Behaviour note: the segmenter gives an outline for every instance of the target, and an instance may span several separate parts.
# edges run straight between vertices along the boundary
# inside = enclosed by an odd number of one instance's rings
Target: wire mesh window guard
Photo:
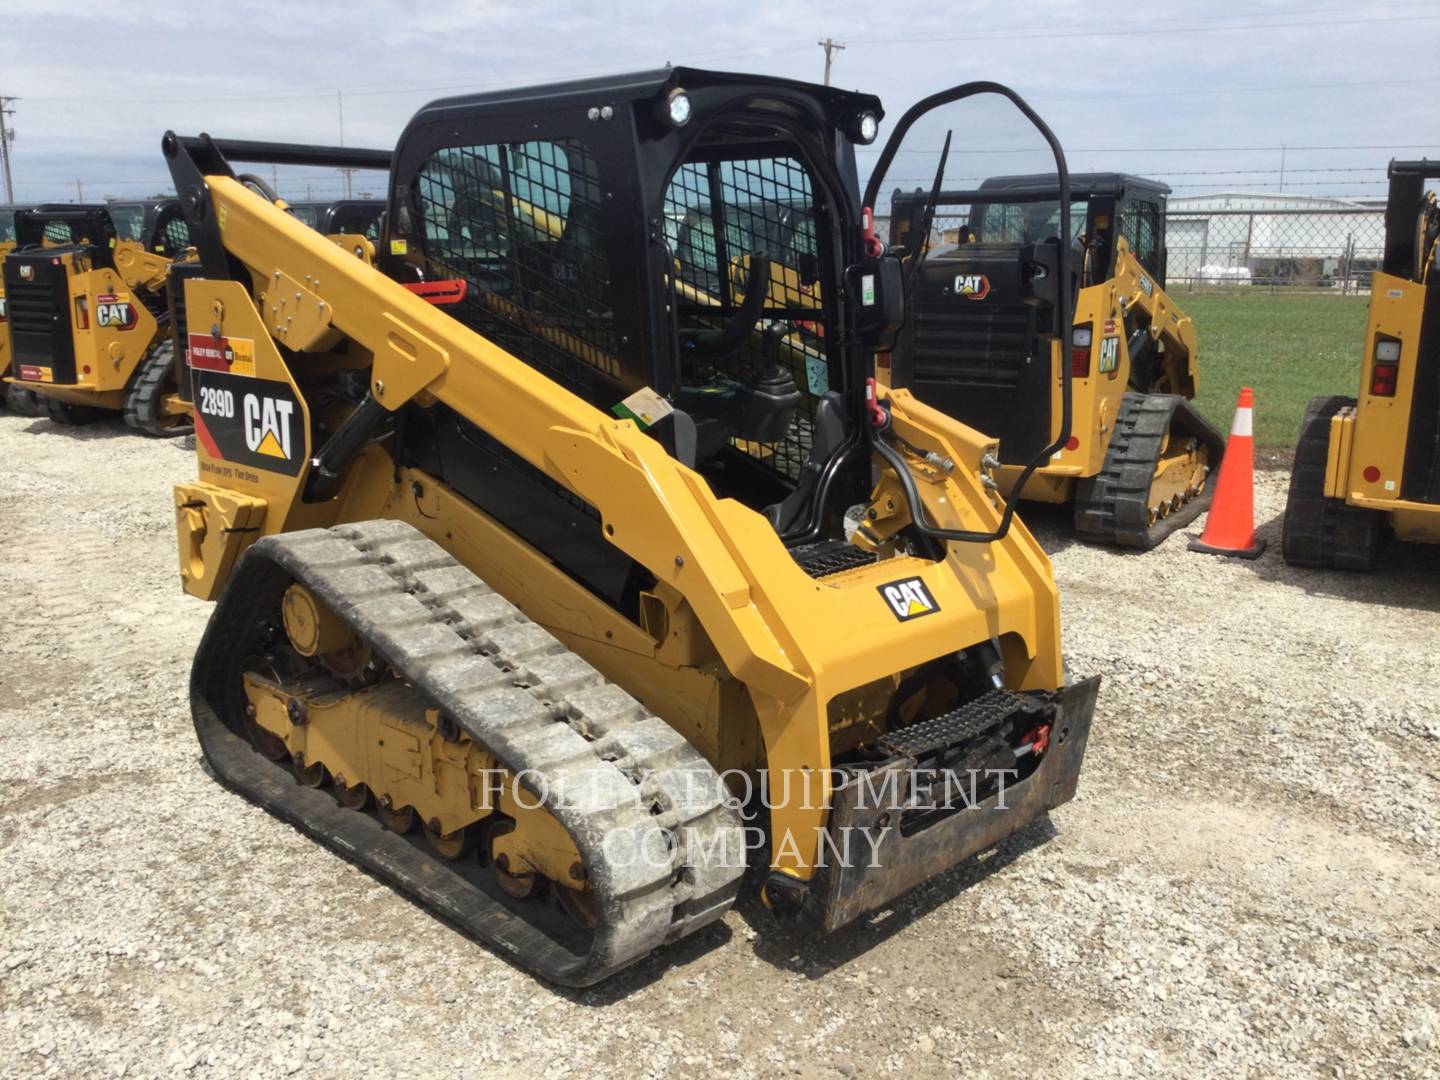
[[[449,310],[469,326],[592,402],[613,394],[619,371],[609,272],[600,220],[601,191],[595,162],[577,139],[443,148],[420,170],[416,190],[426,252],[433,276],[462,279],[469,283],[465,300]]]
[[[754,260],[765,259],[771,264],[768,293],[758,327],[733,355],[707,359],[702,366],[689,363],[681,378],[688,385],[700,385],[716,375],[742,382],[776,368],[789,373],[803,397],[785,438],[770,444],[731,439],[733,446],[794,482],[809,455],[815,406],[829,388],[829,365],[823,299],[817,282],[819,261],[815,200],[811,180],[802,163],[790,156],[685,162],[677,171],[667,191],[664,207],[666,237],[675,262],[678,318],[682,330],[720,327],[743,303]]]

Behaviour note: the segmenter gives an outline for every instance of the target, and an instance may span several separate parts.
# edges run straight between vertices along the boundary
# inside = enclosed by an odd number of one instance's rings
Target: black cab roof
[[[478,108],[513,105],[521,109],[542,105],[548,107],[626,102],[659,96],[675,86],[689,90],[707,87],[753,88],[759,93],[768,88],[797,91],[819,99],[837,113],[872,112],[879,118],[884,115],[879,99],[874,95],[793,79],[682,67],[667,67],[657,69],[497,90],[439,99],[422,108],[411,122],[412,126],[442,118],[450,112],[471,112]]]
[[[1072,173],[1069,178],[1073,197],[1078,200],[1101,196],[1119,196],[1127,192],[1146,192],[1162,195],[1169,195],[1172,189],[1163,182],[1130,174],[1111,172]],[[983,182],[978,190],[988,192],[999,189],[1008,193],[1041,194],[1058,190],[1058,181],[1054,173],[991,177]]]

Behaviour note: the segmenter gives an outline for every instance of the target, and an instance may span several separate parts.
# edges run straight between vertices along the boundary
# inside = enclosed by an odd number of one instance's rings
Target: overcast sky
[[[48,0],[5,0],[0,6],[0,94],[15,97],[13,160],[17,200],[74,199],[81,180],[85,197],[152,194],[171,187],[157,146],[164,130],[327,144],[345,143],[390,148],[409,117],[427,101],[450,94],[676,63],[820,80],[824,56],[816,41],[829,35],[847,46],[835,58],[834,83],[878,93],[893,120],[917,97],[977,77],[1008,83],[1030,99],[1065,144],[1072,169],[1128,170],[1168,180],[1180,195],[1219,190],[1277,190],[1283,150],[1286,192],[1382,196],[1385,163],[1392,157],[1440,156],[1439,2],[1340,3],[1334,0],[1139,5],[1111,0],[926,2],[859,0],[666,3],[556,0],[443,2],[241,0],[77,7]],[[955,137],[951,176],[1034,170],[1044,162],[1033,154],[994,153],[1036,144],[1018,116],[978,107],[945,122]],[[338,194],[337,178],[280,169],[280,192],[292,198]]]

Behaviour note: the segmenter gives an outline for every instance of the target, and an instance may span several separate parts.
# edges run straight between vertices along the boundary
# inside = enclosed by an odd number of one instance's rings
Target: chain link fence
[[[1369,292],[1371,274],[1381,266],[1384,238],[1384,209],[1359,207],[1247,209],[1172,208],[1166,216],[1167,276],[1168,286],[1263,288],[1275,290],[1309,290],[1351,295]]]
[[[1276,291],[1308,291],[1348,295],[1369,293],[1371,274],[1380,268],[1384,243],[1384,209],[1365,206],[1214,208],[1196,206],[1178,207],[1172,203],[1164,219],[1167,288],[1261,288]],[[1018,244],[1035,241],[1054,231],[1054,203],[1040,208],[1043,222],[1031,220],[1025,208],[1011,207],[998,219],[992,210],[981,225],[971,218],[971,206],[939,206],[932,225],[932,243],[955,243],[971,238]],[[876,217],[877,233],[888,240],[892,238],[889,215]],[[1085,204],[1077,203],[1072,213],[1076,231],[1084,229]],[[1131,231],[1147,228],[1145,222],[1132,221],[1122,224]]]

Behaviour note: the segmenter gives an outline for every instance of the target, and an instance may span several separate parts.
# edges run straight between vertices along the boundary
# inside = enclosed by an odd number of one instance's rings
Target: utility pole
[[[272,163],[272,190],[278,197],[278,168]]]
[[[825,50],[824,85],[831,86],[832,54],[844,50],[846,47],[844,43],[834,41],[828,37],[822,41],[816,43]]]
[[[337,113],[338,117],[340,146],[344,148],[345,142],[343,106],[343,92],[337,89]],[[353,170],[349,168],[341,168],[339,171],[344,175],[345,196],[348,200],[352,195],[352,186]]]
[[[83,204],[85,200],[83,190],[83,185],[81,180],[76,178],[77,201]]]
[[[9,146],[14,136],[14,132],[9,125],[8,118],[14,114],[13,102],[18,99],[12,97],[0,96],[0,160],[3,164],[6,196],[7,203],[14,204],[13,182]]]
[[[1282,152],[1279,175],[1279,192],[1283,193],[1286,161],[1287,146],[1282,145]]]

